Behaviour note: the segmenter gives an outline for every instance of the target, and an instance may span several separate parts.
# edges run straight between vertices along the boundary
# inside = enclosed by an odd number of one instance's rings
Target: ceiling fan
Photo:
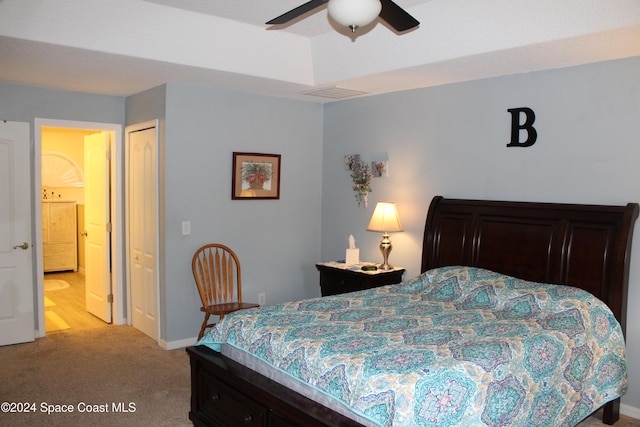
[[[378,16],[392,27],[399,32],[405,31],[418,26],[419,22],[407,12],[391,0],[311,0],[265,23],[271,25],[284,24],[328,2],[328,14],[337,22],[348,27],[353,33],[358,28],[374,21]]]

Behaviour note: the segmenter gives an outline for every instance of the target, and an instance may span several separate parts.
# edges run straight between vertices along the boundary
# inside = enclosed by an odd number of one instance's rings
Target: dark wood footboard
[[[331,426],[362,427],[360,424],[301,395],[247,368],[204,346],[194,346],[186,349],[191,361],[191,409],[189,413],[190,420],[197,426],[235,427],[240,426],[288,427],[326,427]]]

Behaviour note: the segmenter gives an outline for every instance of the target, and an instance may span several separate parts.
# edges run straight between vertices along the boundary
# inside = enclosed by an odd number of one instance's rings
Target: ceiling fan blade
[[[420,22],[391,0],[381,0],[382,8],[379,17],[388,23],[392,27],[399,32],[407,30],[418,26]]]
[[[265,23],[269,25],[278,24],[283,24],[288,22],[328,2],[328,0],[312,0],[287,12]]]

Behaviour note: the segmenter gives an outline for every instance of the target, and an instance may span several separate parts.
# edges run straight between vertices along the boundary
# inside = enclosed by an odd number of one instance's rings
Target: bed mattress
[[[623,337],[620,326],[607,306],[589,293],[573,287],[530,282],[482,269],[470,267],[444,267],[432,270],[399,284],[353,293],[286,303],[233,313],[218,324],[198,343],[219,351],[257,371],[365,425],[390,426],[518,425],[575,425],[603,404],[625,394],[627,386],[627,369]]]

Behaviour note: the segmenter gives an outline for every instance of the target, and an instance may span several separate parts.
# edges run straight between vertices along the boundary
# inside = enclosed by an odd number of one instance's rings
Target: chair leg
[[[208,320],[210,316],[210,313],[205,313],[205,317],[201,327],[200,332],[198,337],[198,341],[203,337],[205,329],[206,329]]]

